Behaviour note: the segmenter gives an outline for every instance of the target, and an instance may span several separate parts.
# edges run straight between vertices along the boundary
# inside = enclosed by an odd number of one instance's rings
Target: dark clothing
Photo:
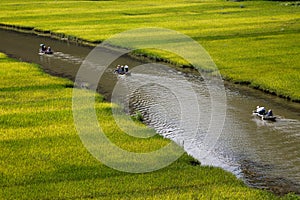
[[[272,110],[269,110],[267,114],[265,115],[269,116],[273,116]]]
[[[119,68],[114,71],[114,72],[119,74],[120,72],[120,68]]]
[[[259,114],[264,115],[265,114],[265,110],[262,110],[258,112]]]
[[[47,50],[45,45],[42,46],[42,51],[46,51]]]

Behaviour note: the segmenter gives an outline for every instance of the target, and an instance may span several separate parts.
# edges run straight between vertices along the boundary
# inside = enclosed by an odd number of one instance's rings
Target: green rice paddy
[[[193,159],[186,154],[168,167],[151,173],[133,174],[118,171],[107,167],[90,155],[81,142],[74,125],[72,110],[72,89],[73,83],[68,80],[49,76],[41,71],[37,65],[19,62],[0,54],[0,146],[1,150],[0,169],[1,174],[0,185],[0,199],[208,199],[297,199],[298,197],[291,195],[280,197],[268,192],[247,187],[233,175],[218,168],[191,165]],[[299,29],[300,8],[297,3],[250,1],[240,2],[218,1],[165,1],[140,1],[79,1],[57,0],[48,1],[20,0],[13,1],[1,0],[0,24],[14,25],[40,31],[50,32],[97,43],[123,31],[145,27],[161,27],[175,30],[188,35],[203,45],[215,62],[224,78],[237,83],[243,83],[300,102]],[[83,95],[96,95],[95,109],[107,136],[121,148],[135,152],[150,152],[165,145],[170,142],[158,136],[147,139],[139,139],[128,136],[116,126],[111,113],[111,104],[103,101],[100,95],[83,90]],[[141,131],[152,132],[136,120],[135,125]],[[181,60],[164,55],[175,63],[183,64]],[[153,57],[162,55],[159,51],[153,53]]]
[[[0,88],[0,144],[1,150],[0,169],[1,175],[0,184],[1,190],[0,199],[133,199],[291,199],[297,197],[290,194],[283,197],[277,197],[273,194],[266,191],[250,188],[246,186],[232,174],[219,168],[205,167],[198,165],[192,165],[193,159],[185,154],[178,160],[169,166],[154,172],[135,174],[118,171],[107,167],[93,157],[82,144],[74,125],[72,110],[72,83],[68,80],[51,76],[44,73],[37,65],[20,62],[6,57],[4,54],[0,54],[0,73],[1,77]],[[112,104],[103,101],[101,96],[86,90],[82,90],[82,95],[96,95],[95,110],[101,119],[102,127],[109,138],[123,149],[135,152],[148,152],[159,148],[169,143],[169,141],[158,136],[147,139],[138,139],[127,135],[121,131],[112,118],[111,110]],[[136,121],[134,125],[142,131],[152,131]]]
[[[178,31],[191,37],[202,45],[212,57],[224,78],[233,82],[245,84],[285,98],[289,98],[296,101],[300,101],[300,58],[299,53],[300,7],[298,2],[250,1],[236,2],[216,0],[203,1],[193,0],[189,1],[179,0],[169,1],[165,0],[157,1],[127,0],[105,1],[71,1],[67,0],[39,1],[28,0],[22,1],[16,1],[2,0],[0,4],[1,9],[0,18],[0,24],[13,25],[51,32],[63,35],[67,35],[71,38],[80,38],[92,42],[100,42],[107,39],[115,34],[131,29],[147,27],[161,27]],[[187,64],[171,56],[165,55],[157,51],[152,57],[164,57],[180,64]]]

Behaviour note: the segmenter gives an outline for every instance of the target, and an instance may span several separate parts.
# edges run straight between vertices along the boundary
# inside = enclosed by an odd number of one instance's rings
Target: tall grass
[[[149,27],[161,27],[175,30],[188,35],[204,46],[217,65],[224,78],[237,83],[249,84],[253,87],[295,100],[300,102],[299,77],[300,70],[299,41],[300,17],[299,6],[285,2],[251,1],[236,2],[215,0],[205,1],[187,1],[179,0],[169,1],[165,0],[157,1],[130,0],[100,1],[72,1],[66,0],[50,1],[16,0],[18,1],[1,0],[0,5],[1,9],[0,16],[0,23],[34,28],[38,30],[48,30],[52,32],[64,34],[94,42],[100,42],[120,32],[136,28]],[[159,51],[151,51],[151,56],[155,58],[163,57],[181,65],[186,63],[172,55],[167,55]]]
[[[178,160],[166,168],[151,173],[133,174],[118,171],[107,167],[90,155],[81,142],[75,128],[72,113],[72,89],[70,80],[52,77],[42,72],[37,65],[18,62],[0,54],[0,146],[1,150],[0,159],[0,170],[1,174],[0,185],[1,189],[0,198],[5,199],[110,199],[282,199],[266,191],[248,188],[233,175],[218,168],[206,167],[190,164],[194,160],[185,154]],[[112,105],[101,100],[101,96],[83,89],[82,95],[97,95],[95,106],[96,111],[101,120],[102,127],[109,138],[122,148],[137,152],[148,152],[166,145],[170,142],[158,136],[147,139],[138,139],[128,136],[117,127],[112,117],[111,110]],[[136,122],[135,122],[141,131],[153,131]],[[289,194],[283,199],[297,198]]]

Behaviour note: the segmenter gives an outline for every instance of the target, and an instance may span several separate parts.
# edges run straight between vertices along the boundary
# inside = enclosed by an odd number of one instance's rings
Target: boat
[[[128,65],[117,65],[117,67],[114,71],[114,73],[118,75],[119,76],[131,76],[131,71],[130,73]]]
[[[46,48],[47,47],[43,44],[40,44],[39,55],[44,55],[45,54],[52,55],[53,53],[53,52],[50,47]]]
[[[51,55],[53,54],[53,51],[43,51],[40,49],[38,54],[41,55],[46,55],[44,54]]]
[[[257,116],[258,117],[263,120],[276,121],[276,116],[271,116],[259,114],[258,112],[254,111],[253,110],[253,115]]]
[[[127,72],[121,73],[115,72],[113,73],[119,76],[131,76],[131,72],[129,71]]]

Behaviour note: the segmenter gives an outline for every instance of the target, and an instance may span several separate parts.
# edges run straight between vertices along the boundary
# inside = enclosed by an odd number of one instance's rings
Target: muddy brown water
[[[208,156],[204,159],[197,153],[197,147],[202,142],[201,133],[196,137],[191,137],[188,131],[183,133],[178,130],[178,101],[172,92],[158,84],[153,84],[133,89],[126,97],[130,102],[132,109],[140,111],[144,116],[145,122],[160,134],[175,141],[184,146],[185,150],[194,157],[200,159],[201,163],[217,166],[229,171],[245,181],[249,185],[255,187],[269,189],[279,194],[283,194],[291,191],[300,194],[300,104],[291,102],[245,87],[225,83],[226,87],[227,105],[226,117],[222,133]],[[81,64],[92,49],[91,47],[83,46],[39,36],[0,29],[0,51],[20,60],[40,64],[44,71],[53,75],[64,77],[74,80],[77,72]],[[204,81],[195,75],[191,75],[168,69],[161,68],[154,73],[146,71],[137,71],[130,76],[121,79],[112,73],[114,65],[126,63],[132,68],[144,63],[125,55],[115,61],[102,77],[97,87],[99,92],[104,94],[109,101],[115,86],[120,85],[133,86],[146,80],[150,77],[154,79],[164,77],[168,78],[183,77],[192,85],[198,96],[199,103],[203,109],[209,109],[210,103]],[[272,109],[277,118],[276,122],[263,121],[253,116],[250,112],[258,105],[263,105]],[[38,55],[39,43],[51,46],[54,51],[54,55]],[[114,50],[102,48],[103,53],[110,57],[115,55]],[[178,91],[185,95],[185,90],[178,87]],[[185,142],[193,140],[192,144]]]

